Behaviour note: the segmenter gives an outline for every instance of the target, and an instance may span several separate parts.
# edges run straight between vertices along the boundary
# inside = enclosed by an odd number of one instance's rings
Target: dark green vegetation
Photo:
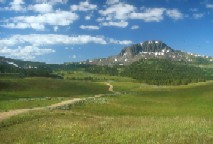
[[[103,66],[92,66],[87,68],[86,71],[90,72],[91,73],[102,74],[126,76],[127,77],[131,77],[136,80],[140,82],[142,82],[153,85],[185,85],[190,83],[201,82],[213,79],[212,72],[212,68],[203,67],[203,68],[184,62],[166,60],[164,59],[151,59],[147,60],[143,59],[141,61],[135,62],[128,66],[115,66],[111,67]]]
[[[207,79],[205,71],[198,67],[195,67],[191,65],[189,65],[183,62],[177,62],[166,60],[158,60],[154,59],[152,60],[141,60],[132,64],[123,71],[123,75],[132,77],[133,78],[145,83],[157,85],[184,85],[192,82],[201,82],[206,80]]]
[[[147,144],[158,143],[170,144],[183,143],[213,143],[213,109],[212,105],[213,99],[212,95],[213,91],[213,82],[198,83],[185,86],[151,86],[143,84],[130,82],[114,82],[115,89],[122,91],[123,94],[115,96],[106,97],[97,99],[93,102],[88,102],[72,107],[68,110],[40,111],[17,116],[5,121],[0,124],[0,135],[2,143],[64,143],[86,143],[93,144],[104,143],[108,144],[115,143],[132,143],[139,144],[143,143]]]
[[[57,79],[65,78],[63,71],[65,71],[69,73],[82,72],[112,76],[121,76],[130,77],[140,82],[144,82],[148,84],[161,85],[185,85],[190,83],[201,82],[208,80],[212,80],[213,78],[212,72],[213,74],[212,62],[204,58],[196,58],[193,63],[182,61],[174,61],[170,59],[142,59],[139,61],[135,62],[130,65],[124,66],[123,65],[105,66],[90,65],[74,63],[56,64],[48,64],[36,62],[22,62],[24,61],[2,58],[2,60],[0,56],[0,77],[4,77],[9,74],[15,76],[23,78],[24,77],[49,77]],[[91,81],[98,81],[93,77],[84,77],[84,80]],[[74,80],[83,80],[76,77],[67,77],[67,79]]]

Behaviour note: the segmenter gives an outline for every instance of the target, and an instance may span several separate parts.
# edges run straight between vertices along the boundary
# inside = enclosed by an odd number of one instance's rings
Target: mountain
[[[45,66],[46,64],[42,62],[38,62],[26,61],[14,59],[8,58],[6,58],[2,56],[0,56],[0,65],[6,65],[17,68],[22,68],[27,69],[38,68],[40,66]]]
[[[126,47],[123,49],[121,51],[118,55],[107,57],[109,58],[102,58],[98,59],[88,60],[83,63],[87,64],[106,65],[128,65],[132,63],[141,59],[155,59],[153,58],[162,59],[168,59],[174,61],[184,61],[190,63],[197,63],[199,64],[213,62],[213,58],[212,58],[208,56],[200,55],[187,52],[183,52],[179,50],[175,50],[173,49],[169,46],[161,41],[154,40],[150,40],[142,43],[136,44]]]

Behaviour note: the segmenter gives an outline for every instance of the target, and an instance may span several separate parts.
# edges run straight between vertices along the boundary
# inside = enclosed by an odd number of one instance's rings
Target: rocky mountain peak
[[[119,55],[120,56],[134,57],[135,56],[141,53],[146,52],[159,52],[171,50],[169,51],[175,51],[171,49],[172,48],[166,45],[166,44],[161,41],[155,40],[148,40],[150,41],[146,41],[142,43],[132,45],[132,46],[127,47],[123,49]]]

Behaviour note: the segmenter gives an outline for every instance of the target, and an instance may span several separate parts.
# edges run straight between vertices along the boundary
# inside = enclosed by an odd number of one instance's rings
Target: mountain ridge
[[[128,65],[140,60],[141,59],[151,59],[155,58],[160,59],[168,59],[174,61],[184,61],[190,63],[201,61],[209,62],[213,62],[213,58],[209,56],[207,56],[196,54],[189,52],[185,52],[178,50],[176,50],[172,48],[163,42],[159,40],[147,40],[149,41],[145,41],[142,43],[134,44],[130,46],[124,47],[119,54],[114,56],[110,56],[107,58],[102,58],[84,61],[83,63],[86,64],[105,65]]]

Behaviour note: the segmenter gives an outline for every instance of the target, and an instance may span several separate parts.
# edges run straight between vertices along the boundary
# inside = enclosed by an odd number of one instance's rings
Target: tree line
[[[212,73],[213,75],[213,71],[196,67],[185,62],[172,61],[164,59],[150,59],[148,60],[142,59],[139,61],[135,62],[130,65],[126,66],[115,66],[111,67],[105,66],[96,66],[98,65],[91,66],[86,69],[87,72],[99,74],[106,74],[114,76],[124,76],[131,77],[141,82],[144,82],[148,84],[159,85],[185,85],[189,83],[198,82],[202,82],[213,78]]]

